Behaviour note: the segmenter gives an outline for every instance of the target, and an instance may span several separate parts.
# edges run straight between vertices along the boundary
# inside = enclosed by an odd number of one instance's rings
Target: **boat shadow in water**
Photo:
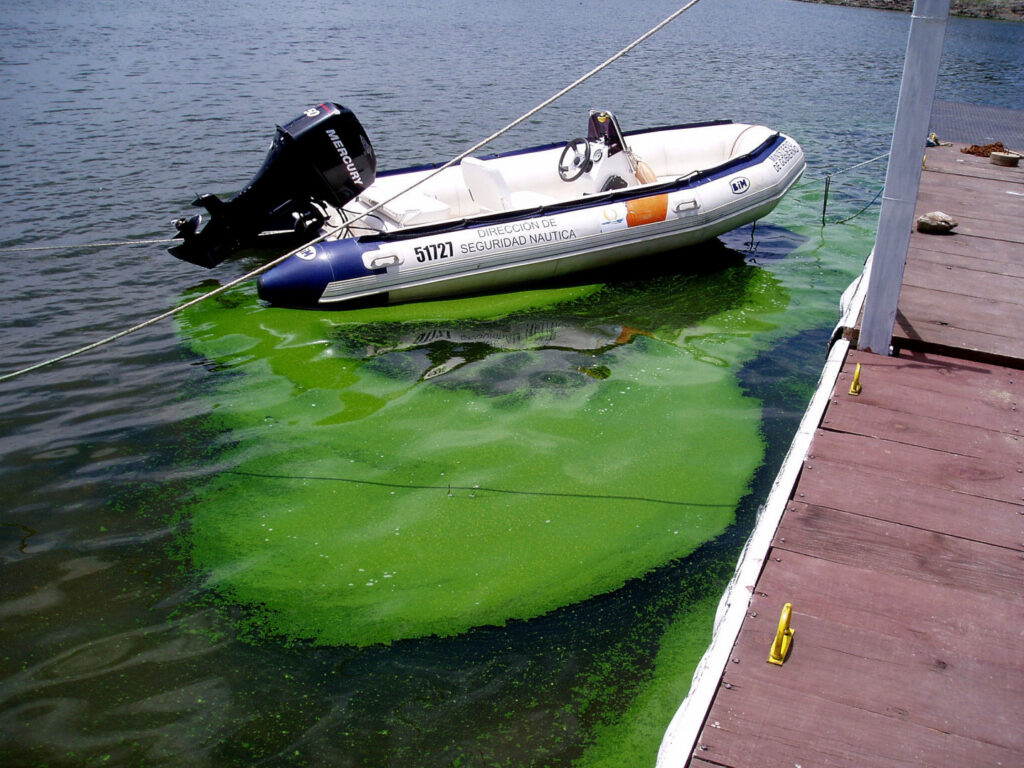
[[[607,379],[612,371],[602,360],[621,346],[643,337],[672,341],[680,329],[728,305],[745,292],[746,282],[756,276],[745,264],[743,255],[717,242],[682,253],[672,253],[640,262],[624,276],[622,268],[587,275],[588,281],[572,280],[549,286],[571,290],[586,284],[602,286],[596,293],[563,303],[544,312],[528,311],[491,319],[465,319],[448,323],[432,321],[373,322],[342,330],[334,340],[342,356],[365,360],[379,371],[401,377],[415,376],[448,387],[467,386],[482,396],[585,386],[586,378]],[[685,263],[697,264],[697,268],[679,269]]]
[[[605,379],[612,375],[606,355],[639,338],[675,341],[682,329],[743,300],[751,281],[758,279],[754,259],[781,259],[797,241],[790,231],[768,226],[757,229],[748,227],[731,234],[730,245],[718,240],[678,251],[638,260],[625,269],[621,266],[554,283],[551,287],[571,288],[598,282],[602,287],[598,293],[542,312],[523,312],[500,318],[482,319],[469,318],[455,322],[382,320],[340,330],[332,341],[342,356],[364,360],[387,376],[433,380],[443,387],[469,387],[482,396],[585,386],[586,378]],[[542,354],[524,355],[528,350]]]

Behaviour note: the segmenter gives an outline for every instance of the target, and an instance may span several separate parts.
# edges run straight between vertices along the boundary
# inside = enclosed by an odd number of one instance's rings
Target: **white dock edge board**
[[[739,558],[736,571],[723,596],[716,613],[712,642],[695,671],[690,691],[671,720],[659,749],[656,768],[680,768],[686,765],[698,744],[704,722],[732,651],[776,531],[789,501],[816,430],[819,426],[850,345],[848,340],[837,337],[831,348],[817,386],[764,506],[759,511],[757,522]],[[844,295],[841,325],[855,322],[863,304],[870,258],[865,270]]]

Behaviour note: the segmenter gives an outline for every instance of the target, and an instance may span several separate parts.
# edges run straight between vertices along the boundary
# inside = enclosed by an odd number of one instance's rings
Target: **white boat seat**
[[[539,193],[528,191],[511,192],[500,170],[492,163],[472,157],[467,157],[462,160],[460,165],[465,183],[471,197],[478,206],[486,211],[497,212],[512,210],[535,208],[555,202],[553,198]]]
[[[402,227],[433,223],[450,218],[452,214],[449,206],[435,197],[414,189],[400,195],[381,207],[379,211]],[[401,186],[393,186],[390,190],[386,185],[375,183],[362,193],[361,198],[369,204],[374,205],[386,201],[393,195],[400,190]]]

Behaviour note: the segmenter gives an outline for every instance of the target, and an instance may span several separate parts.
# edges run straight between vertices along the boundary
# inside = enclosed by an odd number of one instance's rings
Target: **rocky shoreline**
[[[1024,0],[951,0],[950,15],[996,20],[1015,21],[1024,21]],[[910,12],[913,7],[913,0],[799,0],[801,1],[846,6]]]

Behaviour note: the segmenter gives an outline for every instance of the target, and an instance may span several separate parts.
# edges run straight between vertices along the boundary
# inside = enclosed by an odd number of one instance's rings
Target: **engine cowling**
[[[262,166],[249,184],[235,196],[226,201],[210,194],[202,195],[191,204],[207,209],[210,219],[201,230],[202,215],[175,221],[182,243],[168,249],[177,258],[209,268],[217,265],[241,248],[254,244],[261,231],[291,229],[301,232],[313,230],[323,219],[322,201],[340,207],[357,196],[374,181],[376,170],[375,154],[364,129],[351,111],[336,103],[321,103],[307,110],[300,116],[277,130],[271,147]]]

